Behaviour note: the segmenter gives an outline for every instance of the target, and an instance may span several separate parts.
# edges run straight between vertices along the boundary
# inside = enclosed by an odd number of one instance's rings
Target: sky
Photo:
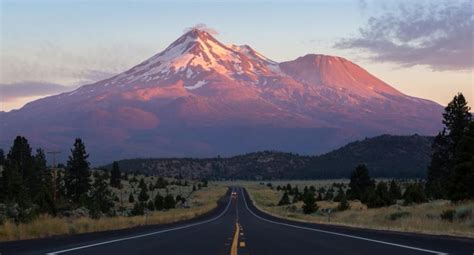
[[[124,71],[163,50],[183,33],[186,29],[200,24],[217,31],[216,38],[226,44],[248,44],[267,57],[276,61],[287,61],[311,53],[342,56],[360,65],[379,78],[406,94],[432,100],[445,106],[457,92],[462,92],[473,107],[474,99],[474,17],[473,0],[429,0],[410,1],[342,0],[300,1],[296,0],[250,1],[196,1],[178,0],[174,1],[72,0],[0,0],[0,112],[19,108],[28,102],[45,96],[71,90],[81,85],[89,84]]]

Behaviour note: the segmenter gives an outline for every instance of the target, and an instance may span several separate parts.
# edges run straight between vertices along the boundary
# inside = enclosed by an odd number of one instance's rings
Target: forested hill
[[[122,171],[150,173],[166,176],[179,176],[194,178],[223,179],[273,179],[348,178],[352,170],[360,163],[365,163],[368,167],[371,175],[375,177],[402,178],[417,178],[425,176],[430,157],[431,145],[434,138],[416,135],[408,136],[400,136],[384,135],[351,143],[321,156],[305,156],[289,153],[269,151],[257,152],[226,158],[221,157],[200,159],[194,158],[184,158],[130,159],[118,161]],[[105,167],[110,168],[110,164]]]
[[[416,135],[408,136],[401,136],[384,135],[350,143],[336,150],[320,156],[312,157],[308,166],[307,176],[315,178],[336,177],[342,177],[347,178],[357,164],[362,163],[366,164],[372,176],[379,177],[411,177],[422,178],[426,176],[426,170],[430,160],[431,148],[433,137],[421,136]]]

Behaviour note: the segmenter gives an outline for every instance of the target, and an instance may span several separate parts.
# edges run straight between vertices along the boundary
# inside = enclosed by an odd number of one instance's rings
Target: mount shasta
[[[127,71],[93,84],[83,86],[73,91],[40,99],[29,103],[20,109],[0,113],[1,127],[0,140],[11,142],[17,134],[26,136],[34,146],[61,150],[67,155],[75,137],[81,137],[85,142],[93,163],[104,163],[116,159],[136,157],[199,157],[221,155],[230,155],[261,150],[277,150],[308,154],[322,153],[359,138],[387,133],[400,135],[416,133],[426,135],[433,135],[440,129],[442,107],[434,102],[405,95],[352,62],[340,57],[309,54],[291,61],[278,63],[263,56],[248,46],[224,45],[204,30],[192,29],[180,37],[164,50]]]

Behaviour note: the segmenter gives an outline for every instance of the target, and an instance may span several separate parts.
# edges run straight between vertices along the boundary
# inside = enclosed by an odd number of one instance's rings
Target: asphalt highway
[[[33,240],[0,243],[0,255],[9,254],[89,254],[93,255],[106,254],[140,254],[149,255],[154,254],[205,255],[271,255],[294,254],[358,254],[363,255],[422,254],[474,254],[474,239],[443,236],[425,235],[385,231],[380,231],[345,227],[297,222],[280,219],[259,211],[251,202],[246,191],[240,188],[232,188],[236,196],[229,195],[221,201],[216,210],[202,217],[180,223],[158,226],[148,226],[124,230]]]

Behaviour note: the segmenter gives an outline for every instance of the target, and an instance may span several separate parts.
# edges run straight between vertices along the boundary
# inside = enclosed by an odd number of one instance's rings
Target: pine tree
[[[334,192],[332,188],[328,189],[328,190],[325,195],[324,200],[328,201],[332,201],[334,197]]]
[[[139,188],[146,191],[147,193],[148,189],[148,188],[144,180],[144,178],[141,178],[139,184]]]
[[[422,203],[427,201],[427,199],[425,193],[424,186],[420,183],[412,183],[407,186],[405,191],[403,195],[404,200],[404,204],[406,205],[414,203]]]
[[[134,206],[131,212],[129,213],[133,216],[142,215],[144,215],[144,210],[145,208],[143,203],[136,202],[134,205]]]
[[[155,208],[156,210],[160,210],[164,209],[164,200],[163,195],[162,197],[159,193],[155,196],[154,200]]]
[[[315,196],[314,198],[314,193],[309,192],[304,198],[303,202],[304,202],[303,206],[302,207],[304,213],[306,214],[310,214],[316,212],[318,209],[318,205],[317,207]]]
[[[102,214],[110,214],[111,210],[114,206],[113,199],[113,194],[109,188],[107,182],[106,183],[107,176],[103,174],[98,176],[98,178],[95,178],[94,182],[92,186],[91,195],[88,207],[90,211],[91,216],[94,218],[98,218]]]
[[[168,184],[168,183],[164,178],[160,176],[157,180],[155,186],[157,189],[161,189],[166,188],[166,187]]]
[[[367,206],[370,208],[377,208],[381,207],[388,206],[394,203],[394,200],[392,199],[388,190],[387,184],[384,182],[379,182],[376,187],[375,189],[370,189],[367,199]]]
[[[56,205],[54,201],[53,194],[53,181],[52,176],[50,171],[47,167],[47,163],[45,155],[43,149],[38,149],[34,158],[34,171],[38,173],[39,179],[39,184],[38,182],[39,189],[34,198],[34,203],[38,205],[40,212],[44,213],[48,213],[52,215],[56,215]]]
[[[390,196],[393,200],[397,200],[401,198],[402,197],[401,190],[400,186],[398,184],[395,180],[391,180],[389,190]]]
[[[347,202],[347,198],[346,195],[342,195],[339,204],[337,208],[338,211],[344,211],[348,209],[350,209],[350,205],[348,201]]]
[[[0,149],[0,166],[4,166],[5,164],[5,157],[3,149]]]
[[[342,198],[345,197],[345,193],[343,189],[341,188],[343,187],[339,187],[338,193],[337,194],[334,198],[334,202],[341,202]]]
[[[443,123],[446,127],[435,138],[432,148],[432,159],[428,169],[428,174],[426,187],[428,195],[433,198],[446,198],[448,194],[448,188],[451,184],[449,182],[455,164],[455,155],[454,155],[463,136],[468,127],[472,117],[470,113],[470,109],[463,95],[459,93],[452,100],[445,109],[443,116]]]
[[[164,198],[164,202],[163,207],[164,209],[168,209],[175,208],[175,200],[171,194],[169,194]]]
[[[120,188],[121,186],[121,173],[120,171],[118,162],[114,161],[113,164],[111,173],[110,178],[110,186],[117,188]]]
[[[128,201],[130,202],[128,203],[134,203],[135,201],[135,199],[132,192],[130,192]]]
[[[154,211],[155,210],[155,206],[153,201],[150,200],[147,204],[147,209],[151,211]]]
[[[140,202],[144,202],[148,201],[149,197],[148,192],[147,194],[147,189],[146,185],[145,185],[141,187],[141,190],[139,194],[138,199]]]
[[[87,160],[89,156],[86,152],[85,146],[81,139],[77,138],[75,142],[67,163],[67,169],[65,179],[66,192],[67,196],[73,203],[78,204],[86,197],[90,190],[90,177],[91,173],[89,168],[90,164]]]
[[[34,173],[33,158],[31,154],[31,149],[26,138],[19,136],[17,136],[14,141],[13,145],[10,150],[7,157],[2,175],[2,186],[3,190],[1,195],[3,195],[2,200],[13,203],[17,203],[21,206],[27,206],[31,201],[31,197],[36,194],[32,192],[31,186],[36,187],[37,183],[37,179]],[[35,190],[36,193],[39,190]]]
[[[474,199],[474,121],[472,121],[458,145],[455,152],[455,157],[453,171],[450,177],[448,187],[448,196],[450,200],[455,201],[470,199]]]
[[[370,178],[368,169],[367,168],[364,164],[361,164],[357,166],[357,167],[351,174],[349,188],[350,186],[350,192],[349,192],[351,199],[358,199],[362,201],[363,202],[365,202],[366,193],[370,188],[374,188],[375,184],[375,182]]]
[[[279,206],[286,205],[290,204],[290,200],[288,195],[287,192],[284,192],[284,193],[280,200],[278,204]]]

